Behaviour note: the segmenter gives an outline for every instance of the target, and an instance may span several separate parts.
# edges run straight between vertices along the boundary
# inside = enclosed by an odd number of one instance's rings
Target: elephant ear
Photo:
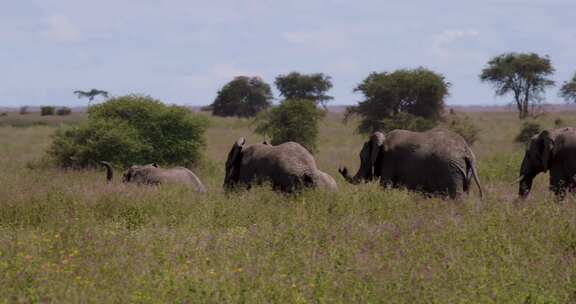
[[[246,140],[245,139],[244,137],[240,137],[235,143],[230,151],[228,155],[228,158],[226,164],[226,170],[228,171],[232,169],[233,167],[238,165],[241,158],[241,153]]]
[[[551,160],[553,156],[554,150],[554,140],[549,130],[546,130],[541,132],[539,136],[540,152],[542,162],[542,166],[544,173],[550,168],[551,164]]]
[[[368,142],[370,146],[370,164],[373,168],[375,164],[376,164],[380,150],[384,142],[385,137],[383,133],[379,132],[374,132],[371,136],[369,142]]]

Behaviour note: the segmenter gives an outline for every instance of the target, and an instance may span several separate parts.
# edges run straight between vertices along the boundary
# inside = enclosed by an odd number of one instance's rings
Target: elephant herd
[[[404,188],[430,195],[435,195],[457,199],[468,193],[473,179],[481,198],[483,193],[476,167],[476,159],[472,150],[460,135],[444,129],[434,129],[426,132],[416,132],[404,130],[394,130],[387,133],[374,132],[363,145],[359,153],[360,165],[355,175],[351,176],[346,167],[337,169],[345,180],[353,184],[373,181],[377,181],[384,187]],[[305,188],[318,188],[336,191],[338,187],[334,178],[319,169],[312,154],[298,143],[289,142],[274,146],[266,143],[247,145],[245,138],[241,137],[233,144],[226,161],[223,187],[227,190],[242,188],[248,189],[255,184],[270,183],[274,190],[287,193],[296,192]],[[544,130],[532,138],[527,148],[520,168],[519,185],[519,196],[524,199],[530,192],[533,179],[537,174],[550,170],[550,190],[554,192],[558,199],[563,199],[567,191],[576,192],[576,127]],[[155,185],[166,183],[176,183],[188,185],[201,194],[207,191],[198,177],[191,171],[185,167],[162,168],[155,163],[141,166],[133,166],[124,172],[122,180],[128,183]],[[107,181],[112,181],[113,171],[110,164],[104,161],[100,163],[107,169]]]

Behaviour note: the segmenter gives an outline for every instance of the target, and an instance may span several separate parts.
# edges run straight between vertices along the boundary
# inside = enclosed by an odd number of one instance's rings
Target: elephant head
[[[554,139],[550,131],[546,130],[531,138],[523,159],[520,170],[519,185],[519,196],[523,198],[527,197],[531,189],[534,177],[541,172],[545,172],[550,169],[550,165],[554,152]]]
[[[353,184],[357,184],[364,181],[370,181],[374,179],[374,177],[378,177],[381,175],[378,169],[377,161],[381,151],[382,145],[384,144],[385,136],[382,132],[374,132],[370,137],[370,139],[364,143],[359,155],[361,163],[357,173],[352,177],[350,176],[346,167],[338,170],[347,181]]]
[[[159,168],[159,166],[156,162],[151,164],[145,165],[139,166],[141,165],[134,165],[132,166],[124,172],[122,180],[124,182],[148,183],[148,176],[151,168]]]
[[[233,146],[228,155],[227,160],[225,166],[226,174],[225,172],[224,187],[227,188],[231,188],[238,183],[240,175],[240,169],[242,158],[242,150],[246,141],[244,137],[240,137]]]
[[[151,168],[159,168],[159,166],[156,162],[151,164],[140,166],[134,165],[125,171],[122,178],[122,182],[126,183],[129,182],[145,182]],[[103,161],[98,162],[106,168],[107,178],[107,182],[112,182],[113,176],[113,170],[112,166],[109,162]]]

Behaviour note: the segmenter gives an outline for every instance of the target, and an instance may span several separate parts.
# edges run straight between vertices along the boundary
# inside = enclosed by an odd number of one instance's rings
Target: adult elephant
[[[288,142],[275,146],[265,143],[246,145],[246,139],[241,137],[233,145],[228,155],[225,169],[224,188],[230,189],[240,185],[249,189],[253,183],[258,184],[265,182],[270,182],[275,190],[290,192],[300,190],[305,187],[315,187],[336,190],[336,184],[331,176],[317,169],[315,160],[308,150],[296,142]]]
[[[188,169],[183,167],[167,168],[161,168],[156,162],[151,164],[143,165],[134,165],[125,171],[123,175],[122,181],[126,183],[131,183],[151,185],[156,185],[169,183],[172,184],[183,184],[192,187],[199,193],[205,193],[206,190],[203,184],[200,180],[193,172]],[[107,181],[111,182],[113,178],[113,170],[111,165],[107,162],[101,160],[100,164],[106,168],[107,172]]]
[[[543,131],[532,138],[527,148],[520,168],[519,187],[519,197],[526,198],[530,192],[533,180],[536,175],[542,172],[550,171],[549,184],[551,189],[559,200],[563,199],[567,190],[574,192],[576,184],[575,176],[576,174],[576,128],[567,127],[569,128],[548,129]]]
[[[404,187],[413,190],[455,198],[459,197],[464,193],[468,193],[473,177],[482,198],[482,190],[475,166],[475,156],[463,138],[459,135],[447,130],[436,129],[424,132],[415,132],[404,130],[394,130],[386,134],[375,131],[364,145],[360,153],[360,166],[357,172],[352,178],[345,167],[338,170],[346,180],[354,184],[375,179],[379,179],[383,186]]]

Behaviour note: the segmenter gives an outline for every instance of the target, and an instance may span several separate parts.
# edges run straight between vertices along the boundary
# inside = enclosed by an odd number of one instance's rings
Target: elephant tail
[[[470,171],[475,182],[478,188],[479,193],[481,200],[483,197],[483,192],[478,176],[477,171],[474,165],[474,162],[469,158],[465,158],[466,163],[467,167],[467,171]]]
[[[105,161],[100,161],[99,163],[106,168],[106,175],[107,181],[108,183],[112,182],[113,176],[113,170],[111,164]]]

